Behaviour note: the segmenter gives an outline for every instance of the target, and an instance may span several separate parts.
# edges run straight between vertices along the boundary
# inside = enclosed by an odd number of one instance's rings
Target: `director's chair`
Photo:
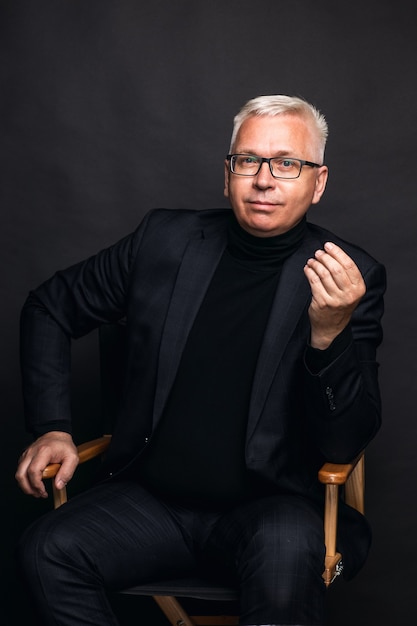
[[[184,599],[202,600],[204,608],[211,604],[217,607],[230,606],[236,610],[238,599],[237,589],[200,578],[188,578],[157,582],[147,585],[141,585],[122,591],[127,594],[153,597],[169,621],[172,626],[225,626],[238,624],[238,615],[190,615],[183,606]],[[363,453],[351,463],[342,465],[326,463],[318,472],[318,480],[325,485],[324,530],[326,551],[323,575],[325,585],[329,586],[343,569],[343,557],[337,550],[337,521],[339,490],[343,488],[343,496],[347,504],[364,514],[364,458]],[[99,333],[100,355],[100,366],[102,382],[104,420],[110,425],[116,410],[117,398],[122,384],[123,372],[120,365],[124,360],[123,355],[125,330],[122,324],[103,325]],[[111,441],[111,435],[104,436],[79,445],[78,450],[80,463],[84,463],[105,453]],[[59,507],[67,501],[67,489],[58,491],[52,483],[54,507]],[[42,472],[45,479],[50,479],[55,476],[60,466],[53,463]]]

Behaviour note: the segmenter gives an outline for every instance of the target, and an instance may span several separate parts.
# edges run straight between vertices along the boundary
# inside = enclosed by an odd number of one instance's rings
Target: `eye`
[[[243,172],[241,173],[247,172],[251,173],[257,170],[259,166],[260,158],[254,155],[249,155],[241,154],[235,156],[234,165],[235,171],[236,169],[238,173]]]
[[[297,160],[289,158],[277,158],[272,161],[273,166],[273,170],[277,175],[281,175],[290,176],[297,174],[299,170],[299,163]]]
[[[296,166],[296,162],[290,159],[283,159],[279,161],[279,166],[283,168],[284,169],[290,169]]]
[[[242,165],[243,164],[250,165],[257,165],[259,162],[259,158],[255,156],[249,155],[243,155],[240,157]]]

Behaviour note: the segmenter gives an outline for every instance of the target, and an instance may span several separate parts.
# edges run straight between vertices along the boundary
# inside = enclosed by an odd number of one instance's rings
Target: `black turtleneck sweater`
[[[202,505],[216,506],[235,503],[251,496],[254,487],[245,466],[245,443],[248,409],[254,373],[262,339],[284,260],[300,245],[305,229],[305,219],[284,235],[262,238],[250,235],[239,226],[233,216],[228,233],[228,244],[217,268],[188,338],[174,385],[161,422],[149,443],[139,467],[139,478],[144,485],[163,496]]]

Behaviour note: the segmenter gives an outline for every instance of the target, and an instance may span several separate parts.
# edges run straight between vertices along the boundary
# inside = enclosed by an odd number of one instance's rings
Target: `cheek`
[[[293,204],[301,208],[310,206],[311,203],[313,203],[315,192],[313,187],[310,186],[303,189],[296,190],[292,198]]]
[[[227,196],[231,201],[239,203],[246,194],[247,186],[247,182],[244,178],[240,177],[229,178],[229,182],[227,186],[226,185],[225,193],[227,189]]]
[[[229,178],[229,180],[225,185],[224,194],[227,199],[228,197],[230,204],[234,201],[236,194],[236,192],[235,187],[233,183]]]

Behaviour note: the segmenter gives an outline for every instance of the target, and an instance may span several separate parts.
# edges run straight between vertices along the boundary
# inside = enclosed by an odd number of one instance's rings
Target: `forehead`
[[[262,156],[272,156],[282,154],[296,156],[309,159],[314,152],[314,136],[310,124],[306,119],[295,114],[281,114],[274,116],[265,115],[261,116],[252,116],[246,119],[242,124],[237,135],[234,148],[234,152],[248,152],[258,154]]]

